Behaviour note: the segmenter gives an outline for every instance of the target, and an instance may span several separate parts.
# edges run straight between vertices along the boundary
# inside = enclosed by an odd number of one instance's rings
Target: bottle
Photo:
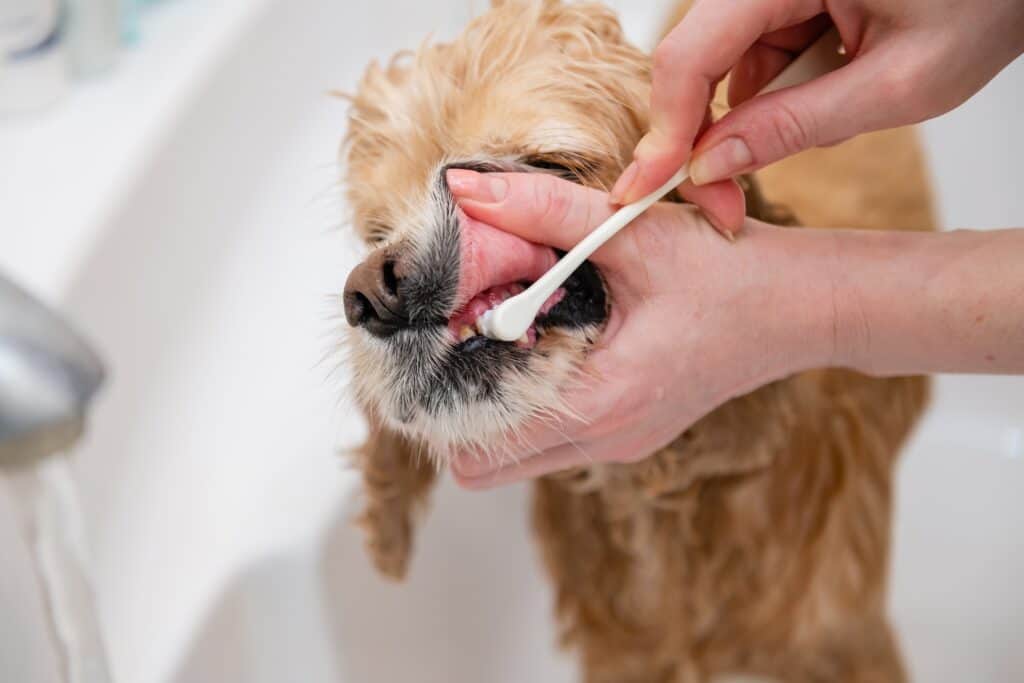
[[[3,0],[0,4],[0,113],[21,113],[43,108],[54,103],[63,96],[67,85],[67,72],[61,32],[61,8],[59,0]]]

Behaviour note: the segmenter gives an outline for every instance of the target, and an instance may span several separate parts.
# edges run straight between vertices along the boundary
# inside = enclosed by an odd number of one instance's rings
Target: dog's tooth
[[[472,327],[468,325],[464,325],[460,328],[459,335],[459,341],[465,341],[471,338],[477,334],[476,330]]]
[[[530,343],[529,333],[525,331],[520,338],[516,340],[516,344],[521,347],[528,347]]]

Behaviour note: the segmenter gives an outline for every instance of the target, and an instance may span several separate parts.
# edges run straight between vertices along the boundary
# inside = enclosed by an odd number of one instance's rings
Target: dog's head
[[[375,420],[429,446],[436,456],[462,445],[495,446],[500,436],[527,418],[559,410],[558,392],[569,383],[606,319],[609,305],[600,274],[586,263],[547,304],[526,336],[513,344],[490,340],[476,332],[475,321],[481,313],[529,284],[556,261],[556,253],[474,221],[457,211],[444,179],[448,167],[552,173],[592,186],[607,187],[621,171],[647,124],[649,68],[647,56],[626,43],[615,16],[604,6],[543,1],[501,2],[470,24],[454,43],[424,46],[413,54],[399,55],[388,66],[370,65],[353,98],[345,149],[348,196],[356,229],[373,251],[350,275],[344,295],[346,317],[352,328],[349,341],[357,398]]]

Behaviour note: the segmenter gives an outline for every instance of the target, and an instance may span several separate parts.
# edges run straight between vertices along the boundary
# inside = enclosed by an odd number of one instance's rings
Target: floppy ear
[[[371,419],[371,432],[366,442],[356,453],[356,463],[362,472],[366,499],[364,511],[358,521],[366,534],[366,547],[378,571],[389,579],[400,580],[405,577],[413,545],[413,536],[418,516],[425,507],[432,484],[436,478],[436,469],[415,444]]]

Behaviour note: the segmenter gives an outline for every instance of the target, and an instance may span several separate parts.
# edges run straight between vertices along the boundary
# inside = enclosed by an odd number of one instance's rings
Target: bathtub
[[[235,28],[205,60],[94,223],[82,228],[72,266],[40,284],[101,348],[112,374],[74,461],[92,545],[99,610],[116,681],[126,683],[337,681],[348,683],[573,681],[573,661],[555,649],[550,596],[527,531],[528,489],[522,485],[482,494],[463,493],[446,480],[435,494],[407,583],[396,585],[380,580],[371,569],[350,518],[359,505],[359,481],[340,455],[365,433],[346,394],[347,377],[337,352],[340,289],[360,251],[344,230],[336,158],[346,107],[326,91],[352,86],[368,59],[416,44],[430,31],[450,36],[478,7],[467,1],[353,3],[321,0],[259,0],[240,9]],[[931,410],[907,448],[900,466],[891,598],[893,618],[916,680],[938,683],[1024,680],[1024,593],[1017,584],[1024,562],[1024,378],[939,377]],[[925,128],[943,221],[952,226],[1024,225],[1024,208],[1011,149],[1024,150],[1024,135],[1009,124],[1024,103],[1024,64],[1001,75],[975,102]],[[31,577],[4,507],[0,507],[0,537],[6,564],[0,583],[0,680],[46,683],[57,679]],[[640,41],[654,35],[653,2],[628,3],[627,26]],[[193,12],[205,12],[201,2],[181,0]]]

